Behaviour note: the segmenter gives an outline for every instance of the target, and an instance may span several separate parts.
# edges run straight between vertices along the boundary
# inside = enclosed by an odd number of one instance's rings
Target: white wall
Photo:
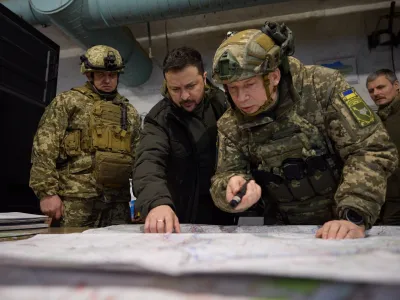
[[[351,56],[356,56],[359,75],[359,83],[353,85],[361,96],[374,108],[365,87],[365,80],[368,73],[379,68],[391,68],[390,49],[383,48],[375,49],[370,52],[367,45],[367,36],[375,27],[379,16],[386,14],[386,10],[363,13],[357,13],[333,17],[306,20],[287,23],[294,33],[296,40],[296,52],[294,56],[300,59],[306,64],[314,64],[317,60]],[[161,99],[159,91],[163,78],[159,65],[167,52],[165,40],[156,38],[153,42],[152,50],[154,57],[154,66],[150,80],[146,83],[139,87],[131,88],[120,86],[120,93],[127,97],[140,113],[147,113],[154,104]],[[84,77],[79,74],[79,55],[82,50],[74,48],[73,42],[69,41],[62,48],[59,71],[58,92],[69,89],[84,82]],[[217,31],[212,33],[169,39],[169,49],[184,45],[195,47],[202,53],[207,71],[211,73],[212,58],[217,47],[224,37],[225,31]],[[395,48],[395,59],[397,70],[397,75],[400,76],[400,50]],[[51,37],[56,37],[53,29],[45,28],[40,30]],[[143,47],[147,49],[147,42],[142,42]],[[397,23],[396,32],[400,29]],[[381,24],[384,28],[386,23]]]

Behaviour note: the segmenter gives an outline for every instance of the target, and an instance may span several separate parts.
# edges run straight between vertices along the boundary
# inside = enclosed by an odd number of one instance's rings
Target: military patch
[[[375,123],[375,117],[372,111],[364,101],[353,88],[341,92],[339,95],[352,114],[354,118],[361,127],[365,127],[371,124]]]

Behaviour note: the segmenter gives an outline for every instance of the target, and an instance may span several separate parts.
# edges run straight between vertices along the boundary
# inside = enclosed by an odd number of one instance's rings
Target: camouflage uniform
[[[117,93],[109,95],[102,94],[93,87],[92,83],[88,82],[84,85],[59,94],[47,107],[38,126],[33,145],[30,185],[39,199],[52,195],[60,195],[64,205],[64,214],[61,224],[65,226],[83,226],[94,227],[122,223],[127,223],[130,218],[129,211],[129,178],[131,174],[135,151],[139,138],[140,122],[139,114],[127,99]],[[122,71],[122,59],[115,49],[105,46],[96,46],[89,49],[87,53],[83,58],[89,62],[89,66],[83,61],[81,71],[83,73],[96,71],[90,67],[101,65],[105,53],[116,53],[116,66],[111,63],[108,69],[117,72]]]
[[[228,212],[236,212],[226,201],[226,190],[229,179],[233,176],[241,176],[248,180],[254,178],[261,187],[263,192],[261,204],[275,203],[279,217],[284,224],[320,224],[336,218],[343,218],[345,209],[353,210],[363,217],[366,228],[370,228],[377,218],[384,200],[387,178],[398,164],[397,152],[382,124],[376,116],[337,71],[318,66],[305,66],[295,58],[289,56],[291,79],[282,77],[278,89],[278,99],[277,106],[252,116],[246,115],[233,105],[218,122],[219,138],[218,164],[216,174],[212,179],[211,191],[215,204],[221,209]],[[259,30],[247,30],[228,38],[217,51],[214,60],[214,80],[227,84],[221,76],[222,70],[238,71],[230,82],[244,79],[263,74],[262,68],[268,52],[275,47],[274,42]],[[234,63],[228,67],[221,66],[220,62],[229,57]],[[274,65],[270,61],[267,65]]]

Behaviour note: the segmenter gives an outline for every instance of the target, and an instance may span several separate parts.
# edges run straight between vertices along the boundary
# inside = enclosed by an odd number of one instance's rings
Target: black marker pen
[[[243,196],[246,194],[248,181],[241,187],[241,188],[238,193],[234,196],[230,202],[230,206],[233,208],[237,207],[237,206],[241,201]]]

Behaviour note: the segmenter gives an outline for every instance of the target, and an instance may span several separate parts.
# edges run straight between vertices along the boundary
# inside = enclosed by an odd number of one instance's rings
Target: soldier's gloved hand
[[[316,233],[316,238],[329,239],[348,239],[365,238],[365,229],[364,225],[359,226],[349,221],[345,220],[334,220],[325,223]]]
[[[250,180],[247,186],[246,194],[242,198],[242,199],[235,209],[235,210],[240,211],[245,211],[256,203],[261,197],[261,188],[254,180]],[[238,193],[240,189],[246,182],[244,178],[240,176],[234,176],[229,179],[226,191],[226,199],[229,204],[234,196]]]
[[[170,206],[166,205],[161,205],[152,209],[148,214],[146,218],[144,229],[144,233],[172,233],[174,229],[175,233],[180,233],[180,226],[179,221],[176,215]]]
[[[61,218],[63,216],[64,212],[64,206],[62,201],[58,195],[53,195],[51,196],[47,196],[41,199],[40,202],[40,208],[43,214],[47,215],[48,216],[57,220]]]

